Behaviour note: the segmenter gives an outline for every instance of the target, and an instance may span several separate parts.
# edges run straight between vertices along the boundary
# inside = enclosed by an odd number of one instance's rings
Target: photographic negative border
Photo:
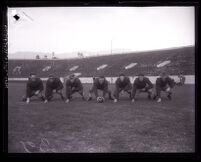
[[[23,157],[37,157],[44,156],[50,158],[55,157],[78,158],[125,158],[146,159],[150,158],[155,159],[161,158],[170,160],[171,159],[196,160],[200,159],[200,152],[199,125],[200,111],[198,105],[199,105],[198,94],[198,64],[199,60],[198,53],[198,33],[199,2],[197,1],[192,2],[188,1],[177,1],[179,2],[171,1],[167,2],[153,1],[123,1],[125,0],[117,1],[116,0],[110,1],[87,1],[83,0],[71,1],[66,2],[63,0],[56,1],[52,0],[40,1],[41,0],[19,1],[21,2],[16,1],[4,0],[1,7],[2,23],[2,30],[1,34],[3,38],[1,42],[2,46],[1,53],[2,51],[1,59],[2,63],[1,65],[2,73],[1,71],[2,84],[1,88],[2,104],[1,114],[2,120],[1,131],[2,129],[2,149],[5,156],[10,158]],[[142,153],[89,153],[77,153],[51,154],[27,154],[7,153],[8,151],[8,108],[8,78],[7,74],[8,66],[8,47],[7,40],[8,42],[7,29],[7,7],[98,7],[96,6],[113,7],[137,7],[160,6],[195,6],[195,107],[195,153]]]

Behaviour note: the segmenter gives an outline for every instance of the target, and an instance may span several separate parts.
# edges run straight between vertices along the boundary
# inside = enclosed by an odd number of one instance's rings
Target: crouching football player
[[[132,91],[132,102],[135,102],[135,97],[137,92],[138,93],[143,92],[148,93],[148,99],[151,99],[153,90],[153,85],[149,79],[150,78],[145,77],[143,74],[139,74],[137,78],[135,80],[133,84]]]
[[[132,85],[130,81],[129,77],[128,77],[121,73],[117,79],[115,83],[115,87],[114,96],[115,100],[114,98],[114,102],[117,102],[119,99],[119,93],[122,91],[124,91],[128,93],[131,100],[132,96],[131,95]]]
[[[92,88],[89,90],[89,96],[88,101],[92,100],[92,93],[94,93],[96,98],[96,100],[97,100],[99,96],[98,91],[99,90],[101,90],[103,93],[103,97],[105,100],[105,95],[108,94],[110,100],[114,100],[113,99],[111,95],[111,92],[108,88],[108,84],[109,84],[107,80],[106,80],[104,76],[101,76],[96,78],[95,77]]]
[[[26,101],[26,103],[30,103],[30,99],[32,96],[36,96],[42,100],[43,102],[44,100],[44,96],[42,94],[43,89],[44,89],[42,81],[40,78],[37,78],[35,73],[31,73],[29,76],[28,81],[26,85],[26,94],[23,98],[23,101]]]
[[[76,92],[77,92],[81,95],[83,100],[85,100],[84,94],[83,91],[83,86],[79,78],[78,78],[73,74],[72,73],[66,81],[66,103],[70,102],[71,98],[72,100],[72,95]]]
[[[49,75],[49,77],[46,83],[45,98],[45,103],[46,103],[52,99],[53,97],[53,92],[58,94],[60,95],[62,100],[64,100],[64,97],[62,93],[63,85],[60,79],[52,75]]]
[[[172,90],[172,89],[174,85],[174,80],[170,78],[167,74],[163,72],[160,76],[160,77],[156,79],[156,94],[154,98],[155,99],[157,99],[157,102],[161,102],[161,91],[163,91],[167,93],[167,96],[169,100],[171,100]]]

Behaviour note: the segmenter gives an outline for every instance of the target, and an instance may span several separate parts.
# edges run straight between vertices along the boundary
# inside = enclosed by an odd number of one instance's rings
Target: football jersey
[[[74,82],[71,82],[71,80],[69,78],[66,82],[66,86],[74,87],[78,88],[82,88],[82,84],[79,78],[75,78]]]
[[[27,83],[27,88],[30,88],[32,90],[43,90],[43,84],[41,79],[40,78],[36,78],[35,82],[34,80],[33,82],[30,78]]]
[[[120,80],[120,78],[117,79],[115,83],[117,85],[121,88],[125,87],[130,84],[131,84],[129,77],[125,77],[123,81]]]
[[[174,85],[174,81],[169,77],[168,77],[164,80],[163,81],[161,77],[159,77],[158,79],[157,77],[156,84],[156,85],[162,87],[166,87],[168,85],[172,88]]]
[[[150,80],[146,77],[145,76],[141,82],[139,79],[140,78],[136,78],[134,82],[134,86],[137,86],[139,88],[145,88],[147,85],[151,88],[153,88],[153,85]]]
[[[47,81],[46,86],[52,88],[52,89],[56,89],[63,88],[63,85],[59,78],[54,78],[52,83],[49,78]]]
[[[108,87],[108,82],[105,78],[103,83],[101,83],[99,82],[99,78],[96,78],[94,81],[94,86],[98,89],[104,89]]]

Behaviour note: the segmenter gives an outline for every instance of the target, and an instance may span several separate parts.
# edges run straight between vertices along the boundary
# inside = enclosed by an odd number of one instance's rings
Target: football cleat
[[[114,103],[117,103],[117,99],[114,99]]]

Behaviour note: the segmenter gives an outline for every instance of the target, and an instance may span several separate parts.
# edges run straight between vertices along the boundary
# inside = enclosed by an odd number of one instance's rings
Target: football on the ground
[[[102,97],[97,97],[97,102],[100,103],[104,102],[104,98]]]

